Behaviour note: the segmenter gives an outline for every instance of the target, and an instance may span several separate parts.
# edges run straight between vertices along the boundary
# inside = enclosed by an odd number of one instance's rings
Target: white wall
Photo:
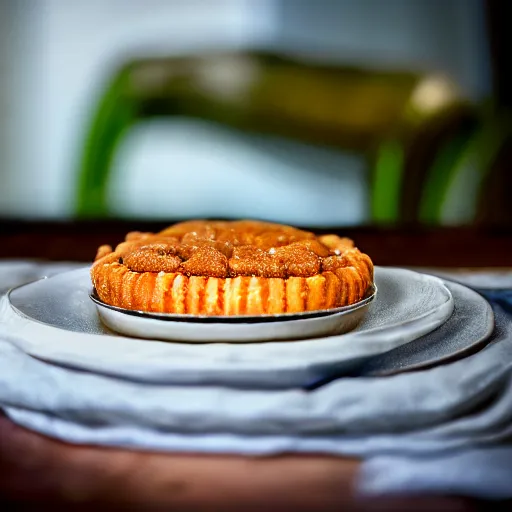
[[[442,71],[453,77],[462,87],[470,98],[477,99],[490,93],[490,74],[487,51],[484,4],[481,0],[279,0],[277,10],[278,24],[277,41],[281,47],[312,54],[321,53],[324,59],[358,65],[363,64],[375,67],[396,67],[409,69]]]
[[[210,47],[233,48],[255,43],[271,28],[272,2],[261,0],[256,3],[246,0],[53,0],[7,0],[2,3],[3,14],[0,18],[0,32],[10,45],[3,46],[3,67],[9,68],[1,80],[7,84],[2,103],[10,106],[9,112],[1,114],[0,122],[3,144],[12,150],[0,156],[4,176],[0,194],[0,214],[11,215],[58,217],[70,215],[72,208],[77,149],[83,136],[83,124],[89,117],[88,109],[110,67],[120,57],[141,54],[166,55]]]
[[[110,203],[117,215],[144,218],[173,218],[218,217],[259,218],[306,226],[354,225],[368,220],[368,193],[364,160],[359,156],[304,145],[267,136],[248,136],[195,121],[182,119],[171,122],[159,120],[146,123],[135,128],[124,141],[119,151],[109,196]]]

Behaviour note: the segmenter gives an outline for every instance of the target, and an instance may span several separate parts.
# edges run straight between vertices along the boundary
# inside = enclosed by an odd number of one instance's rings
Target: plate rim
[[[482,335],[469,346],[459,349],[455,352],[441,357],[435,360],[431,359],[421,362],[408,365],[406,369],[399,369],[383,371],[382,372],[376,371],[375,374],[370,373],[368,376],[375,377],[387,377],[413,371],[425,370],[459,360],[478,352],[487,346],[496,326],[494,309],[486,297],[474,289],[460,282],[445,278],[438,278],[444,283],[461,287],[474,293],[485,303],[488,316],[488,323],[484,334]],[[450,321],[453,313],[447,321]],[[432,333],[429,333],[423,336],[428,336]],[[438,328],[443,328],[443,324]],[[412,343],[417,340],[413,340]]]

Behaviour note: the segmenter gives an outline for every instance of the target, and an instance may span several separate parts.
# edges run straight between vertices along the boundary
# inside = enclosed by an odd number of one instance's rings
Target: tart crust
[[[256,221],[190,221],[171,226],[156,234],[132,232],[114,250],[109,246],[101,246],[91,269],[92,282],[100,299],[105,303],[127,309],[151,312],[203,315],[259,315],[291,313],[329,309],[353,304],[363,299],[373,281],[373,264],[370,258],[355,247],[352,240],[334,235],[316,236],[312,233],[283,225]]]

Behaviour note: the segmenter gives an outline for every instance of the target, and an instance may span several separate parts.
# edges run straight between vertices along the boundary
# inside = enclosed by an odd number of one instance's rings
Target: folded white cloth
[[[5,300],[0,311],[0,405],[15,422],[37,431],[72,442],[147,448],[157,450],[219,452],[262,454],[289,452],[320,452],[364,457],[359,488],[363,493],[409,492],[454,492],[485,497],[512,498],[512,445],[506,445],[512,437],[512,323],[497,309],[497,328],[493,343],[479,353],[460,361],[428,370],[382,378],[343,378],[310,392],[300,389],[278,390],[248,390],[209,386],[174,386],[138,383],[52,365],[29,356],[9,342],[9,334],[2,331],[2,315],[6,313]],[[48,273],[48,268],[39,267],[39,273]]]

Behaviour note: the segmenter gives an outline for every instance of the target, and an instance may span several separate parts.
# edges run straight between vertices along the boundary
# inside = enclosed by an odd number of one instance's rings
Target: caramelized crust
[[[132,232],[114,249],[105,245],[100,247],[91,270],[92,281],[100,299],[106,303],[131,310],[200,315],[252,315],[290,313],[334,308],[355,303],[364,297],[373,280],[373,264],[370,258],[355,248],[352,240],[334,235],[316,236],[312,233],[287,226],[259,221],[211,222],[198,220],[180,223],[155,234]]]

